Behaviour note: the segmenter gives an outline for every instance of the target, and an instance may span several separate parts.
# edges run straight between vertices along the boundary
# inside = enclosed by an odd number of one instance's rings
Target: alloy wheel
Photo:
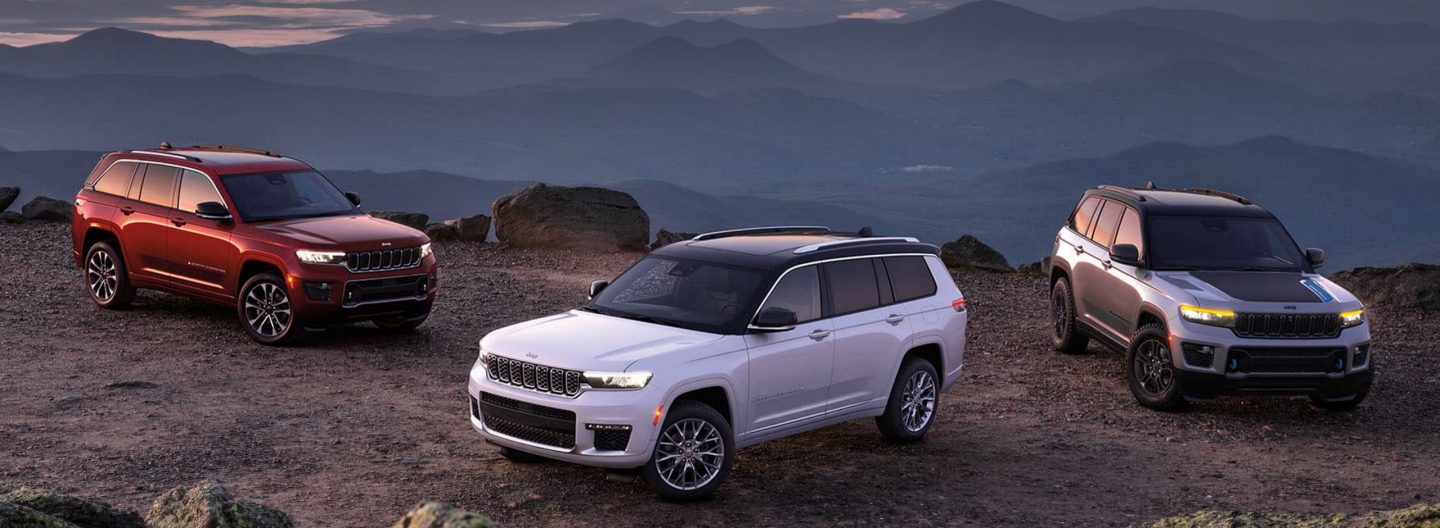
[[[87,281],[93,296],[101,303],[106,303],[113,299],[118,289],[118,271],[114,260],[107,251],[99,250],[91,253],[86,270]]]
[[[691,491],[703,487],[713,481],[720,472],[725,456],[725,444],[719,430],[709,422],[698,418],[686,418],[669,425],[662,434],[658,444],[655,462],[658,474],[666,484],[678,490]]]
[[[1067,305],[1065,297],[1063,293],[1057,291],[1052,297],[1052,317],[1053,335],[1058,338],[1062,338],[1065,336],[1067,313]]]
[[[928,425],[934,414],[936,398],[936,386],[934,378],[928,371],[921,370],[914,373],[907,381],[901,396],[901,416],[903,425],[912,433],[921,431]]]
[[[1170,352],[1167,346],[1153,338],[1141,343],[1135,355],[1133,369],[1138,387],[1147,394],[1157,396],[1164,394],[1174,383],[1174,373],[1171,367],[1169,358]]]
[[[253,332],[268,338],[273,338],[284,334],[291,324],[291,308],[287,293],[281,287],[269,282],[262,282],[250,290],[246,296],[244,309],[246,321]]]

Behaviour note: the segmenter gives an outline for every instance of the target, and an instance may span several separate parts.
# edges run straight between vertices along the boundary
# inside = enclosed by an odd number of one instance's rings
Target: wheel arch
[[[1135,326],[1132,331],[1136,332],[1148,325],[1153,324],[1159,325],[1162,328],[1168,328],[1167,318],[1162,310],[1151,304],[1143,304],[1137,316]]]
[[[717,383],[696,387],[688,387],[672,398],[666,408],[666,412],[680,401],[693,401],[704,404],[713,408],[723,416],[730,425],[732,429],[736,426],[731,393],[727,388]]]
[[[1058,257],[1052,257],[1050,266],[1049,285],[1052,289],[1057,281],[1058,282],[1062,277],[1068,281],[1072,281],[1072,289],[1073,287],[1073,281],[1071,278],[1071,271],[1068,262]]]
[[[286,276],[283,265],[268,258],[257,255],[246,255],[241,258],[241,263],[234,286],[237,297],[240,290],[250,278],[261,273],[268,272],[274,272],[280,275],[283,280]]]
[[[915,357],[930,363],[935,369],[938,375],[943,379],[945,374],[944,361],[944,349],[940,343],[931,341],[932,342],[922,342],[912,343],[902,357],[900,364],[902,367],[907,358]],[[899,371],[899,365],[896,369],[897,376]]]

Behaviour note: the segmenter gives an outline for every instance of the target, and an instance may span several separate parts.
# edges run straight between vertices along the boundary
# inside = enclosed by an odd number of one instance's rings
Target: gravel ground
[[[883,444],[871,421],[859,421],[747,449],[715,500],[686,506],[657,502],[640,483],[609,483],[600,470],[563,464],[511,465],[477,438],[466,419],[464,388],[478,338],[492,328],[577,306],[590,279],[614,276],[638,255],[524,251],[477,244],[441,244],[442,288],[435,313],[416,335],[391,337],[367,326],[339,329],[302,348],[272,349],[249,342],[229,309],[147,292],[130,310],[113,312],[92,307],[70,258],[66,225],[0,225],[0,481],[57,489],[143,510],[166,488],[215,477],[240,496],[282,507],[305,526],[387,526],[420,500],[442,500],[516,526],[727,524],[1037,526],[1123,526],[1204,508],[1270,510],[1303,513],[1384,509],[1440,500],[1440,376],[1432,366],[1440,348],[1440,316],[1376,308],[1378,380],[1369,402],[1350,415],[1320,411],[1301,399],[1229,398],[1171,415],[1138,408],[1123,383],[1121,354],[1094,346],[1088,355],[1068,357],[1049,351],[1044,334],[1044,280],[1013,275],[964,274],[958,279],[971,304],[970,353],[963,381],[943,395],[940,420],[920,445]]]

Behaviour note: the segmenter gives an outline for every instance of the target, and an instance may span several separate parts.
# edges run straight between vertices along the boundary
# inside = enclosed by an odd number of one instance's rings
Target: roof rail
[[[859,238],[844,240],[840,240],[814,244],[801,247],[794,250],[794,254],[803,254],[830,248],[837,246],[866,243],[879,243],[896,242],[919,243],[918,239],[911,237],[871,237],[869,238]]]
[[[1115,185],[1100,185],[1098,188],[1102,190],[1106,190],[1119,193],[1135,199],[1141,202],[1146,201],[1146,198],[1138,193],[1133,189]]]
[[[1243,205],[1251,205],[1253,202],[1242,196],[1236,194],[1218,190],[1206,188],[1200,188],[1187,188],[1183,190],[1186,192],[1208,195],[1229,199],[1237,202]]]
[[[828,227],[820,226],[773,226],[769,227],[763,227],[739,229],[719,231],[701,234],[691,240],[698,241],[709,240],[737,236],[783,234],[817,234],[830,233],[831,231]]]
[[[203,160],[195,157],[172,153],[147,150],[129,150],[128,152],[133,153],[144,154],[185,160],[197,163],[201,163]]]
[[[272,157],[284,157],[272,151],[261,149],[246,147],[218,144],[201,144],[192,146],[189,148],[210,150],[233,151],[262,155]]]

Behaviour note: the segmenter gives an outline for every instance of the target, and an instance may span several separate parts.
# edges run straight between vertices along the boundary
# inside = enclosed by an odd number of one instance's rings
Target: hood
[[[1350,303],[1355,298],[1342,288],[1321,276],[1296,272],[1197,271],[1176,273],[1163,273],[1163,279],[1193,296],[1202,305],[1235,301],[1254,303]]]
[[[288,238],[304,244],[321,247],[340,246],[363,246],[348,249],[381,249],[380,243],[389,242],[393,248],[415,247],[427,242],[428,238],[422,232],[396,223],[361,214],[346,216],[335,216],[262,222],[253,226],[257,230]]]
[[[623,371],[636,361],[678,351],[690,349],[721,339],[719,335],[579,311],[565,313],[529,321],[494,331],[481,340],[481,347],[493,354],[548,366],[577,370],[598,370]]]

